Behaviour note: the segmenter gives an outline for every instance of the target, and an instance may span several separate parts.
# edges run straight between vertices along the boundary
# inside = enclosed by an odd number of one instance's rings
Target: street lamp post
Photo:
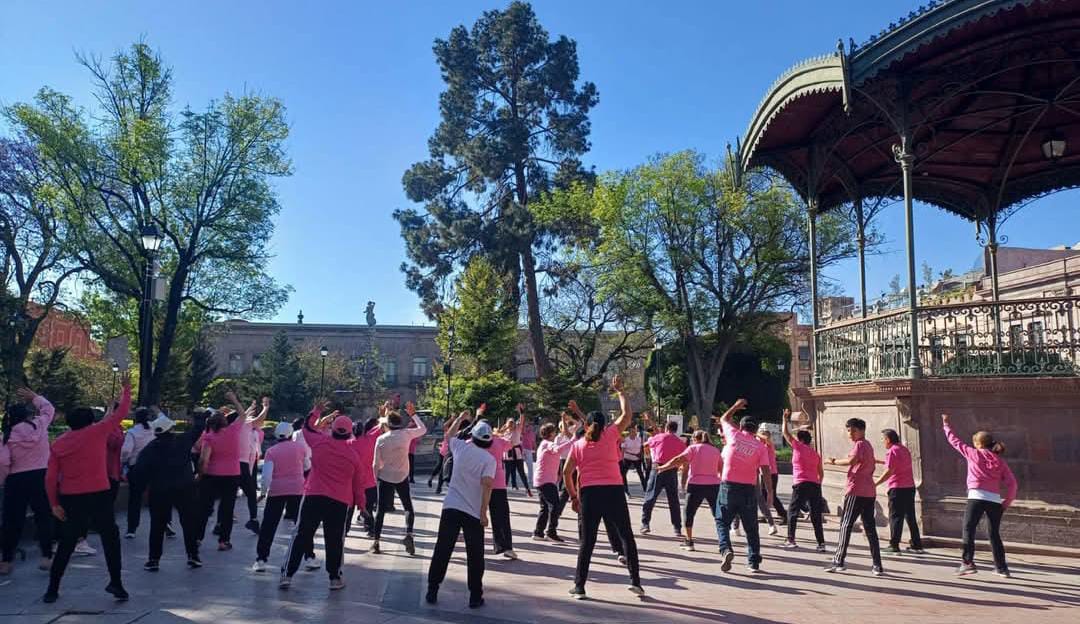
[[[455,332],[455,323],[453,315],[451,315],[451,321],[447,356],[447,360],[444,365],[444,373],[447,379],[446,394],[446,421],[449,422],[451,415],[451,402],[452,388],[451,384],[452,378],[452,367],[454,350]]]
[[[657,419],[661,418],[662,394],[662,380],[661,357],[661,352],[663,345],[661,341],[657,339],[654,344],[653,351],[655,360],[654,365],[656,369],[656,411]]]
[[[328,355],[328,350],[326,346],[322,346],[320,349],[321,363],[321,373],[320,382],[319,397],[322,398],[324,393],[326,359]]]
[[[148,405],[150,399],[149,394],[153,356],[152,334],[153,328],[153,305],[153,282],[154,260],[162,242],[162,238],[155,225],[151,224],[143,227],[140,234],[140,240],[146,260],[146,266],[142,305],[141,347],[140,356],[139,405]]]
[[[112,373],[112,381],[110,395],[109,400],[112,401],[115,399],[115,388],[118,374],[119,370],[119,366],[114,362],[111,367]]]

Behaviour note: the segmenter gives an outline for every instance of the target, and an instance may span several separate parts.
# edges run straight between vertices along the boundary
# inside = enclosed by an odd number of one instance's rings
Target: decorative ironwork
[[[919,308],[916,315],[919,328],[919,354],[924,377],[1045,376],[1076,376],[1080,370],[1080,296],[957,304]],[[823,385],[903,378],[908,376],[908,355],[910,351],[910,315],[906,312],[895,312],[864,320],[856,320],[823,328],[815,334],[815,371],[818,384]]]

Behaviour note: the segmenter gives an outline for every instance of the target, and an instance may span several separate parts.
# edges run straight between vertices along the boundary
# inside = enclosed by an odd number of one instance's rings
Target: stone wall
[[[1004,457],[1019,480],[1018,499],[1006,514],[1002,528],[1005,541],[1032,544],[1080,547],[1080,392],[1080,378],[981,378],[909,380],[823,387],[799,391],[804,409],[809,413],[823,457],[845,457],[849,446],[843,424],[851,416],[867,420],[867,435],[880,459],[885,454],[879,430],[888,427],[896,429],[914,457],[920,524],[927,535],[959,538],[966,499],[965,462],[948,444],[941,429],[940,413],[951,414],[954,431],[967,442],[977,430],[987,430],[1008,447]],[[845,469],[826,466],[825,495],[833,509],[842,497]],[[887,498],[879,489],[879,524],[883,524]]]

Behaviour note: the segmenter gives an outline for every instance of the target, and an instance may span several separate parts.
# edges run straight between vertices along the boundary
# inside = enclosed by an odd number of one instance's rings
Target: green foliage
[[[540,416],[547,420],[555,421],[571,400],[575,400],[581,409],[587,412],[600,409],[601,405],[599,395],[595,387],[578,383],[576,379],[560,372],[538,381],[532,386],[533,398],[536,404],[536,408],[531,408],[530,412]]]
[[[254,377],[259,390],[270,396],[274,415],[287,414],[304,414],[309,408],[315,396],[310,390],[304,370],[300,365],[300,360],[291,343],[286,332],[282,330],[275,334],[269,350],[261,355],[261,369]]]
[[[189,366],[186,389],[187,407],[193,407],[200,402],[206,390],[215,377],[216,373],[216,366],[214,349],[205,332],[201,331],[198,335],[189,356]]]
[[[32,349],[28,354],[25,371],[27,386],[39,394],[50,400],[59,412],[65,413],[76,407],[83,406],[105,406],[109,403],[112,378],[112,372],[110,367],[102,361],[89,359],[81,359],[71,356],[66,348]],[[119,391],[118,384],[115,389],[118,395]]]
[[[502,371],[495,371],[483,375],[475,376],[454,376],[451,381],[451,394],[449,414],[454,416],[466,409],[474,409],[484,402],[488,405],[487,417],[491,422],[502,423],[505,419],[516,417],[516,405],[529,400],[529,387],[516,381]],[[421,404],[431,410],[440,420],[447,415],[446,378],[440,373],[427,386],[421,399]]]
[[[465,375],[480,375],[500,370],[506,371],[513,369],[513,354],[518,341],[517,304],[508,298],[508,279],[483,257],[475,257],[470,261],[457,281],[455,290],[459,303],[449,307],[440,315],[437,342],[444,355],[451,352],[451,331],[453,336],[454,363]]]

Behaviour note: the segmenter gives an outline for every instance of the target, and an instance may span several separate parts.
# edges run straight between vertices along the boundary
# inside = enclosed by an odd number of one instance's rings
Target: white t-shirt
[[[968,499],[985,501],[997,503],[1001,504],[1003,500],[1000,494],[998,493],[976,488],[972,488],[968,490]]]
[[[414,438],[422,437],[427,431],[426,427],[417,415],[412,418],[416,427],[403,428],[389,431],[380,435],[376,442],[373,466],[377,479],[391,483],[399,483],[407,479],[409,472],[408,450],[411,443]]]
[[[632,438],[628,437],[624,439],[621,444],[624,459],[633,461],[637,461],[641,459],[643,442],[642,437],[639,435]]]
[[[482,478],[487,477],[494,478],[496,470],[496,460],[488,451],[455,437],[449,440],[449,449],[453,458],[453,468],[452,475],[444,502],[444,508],[459,510],[479,520],[482,498]]]

